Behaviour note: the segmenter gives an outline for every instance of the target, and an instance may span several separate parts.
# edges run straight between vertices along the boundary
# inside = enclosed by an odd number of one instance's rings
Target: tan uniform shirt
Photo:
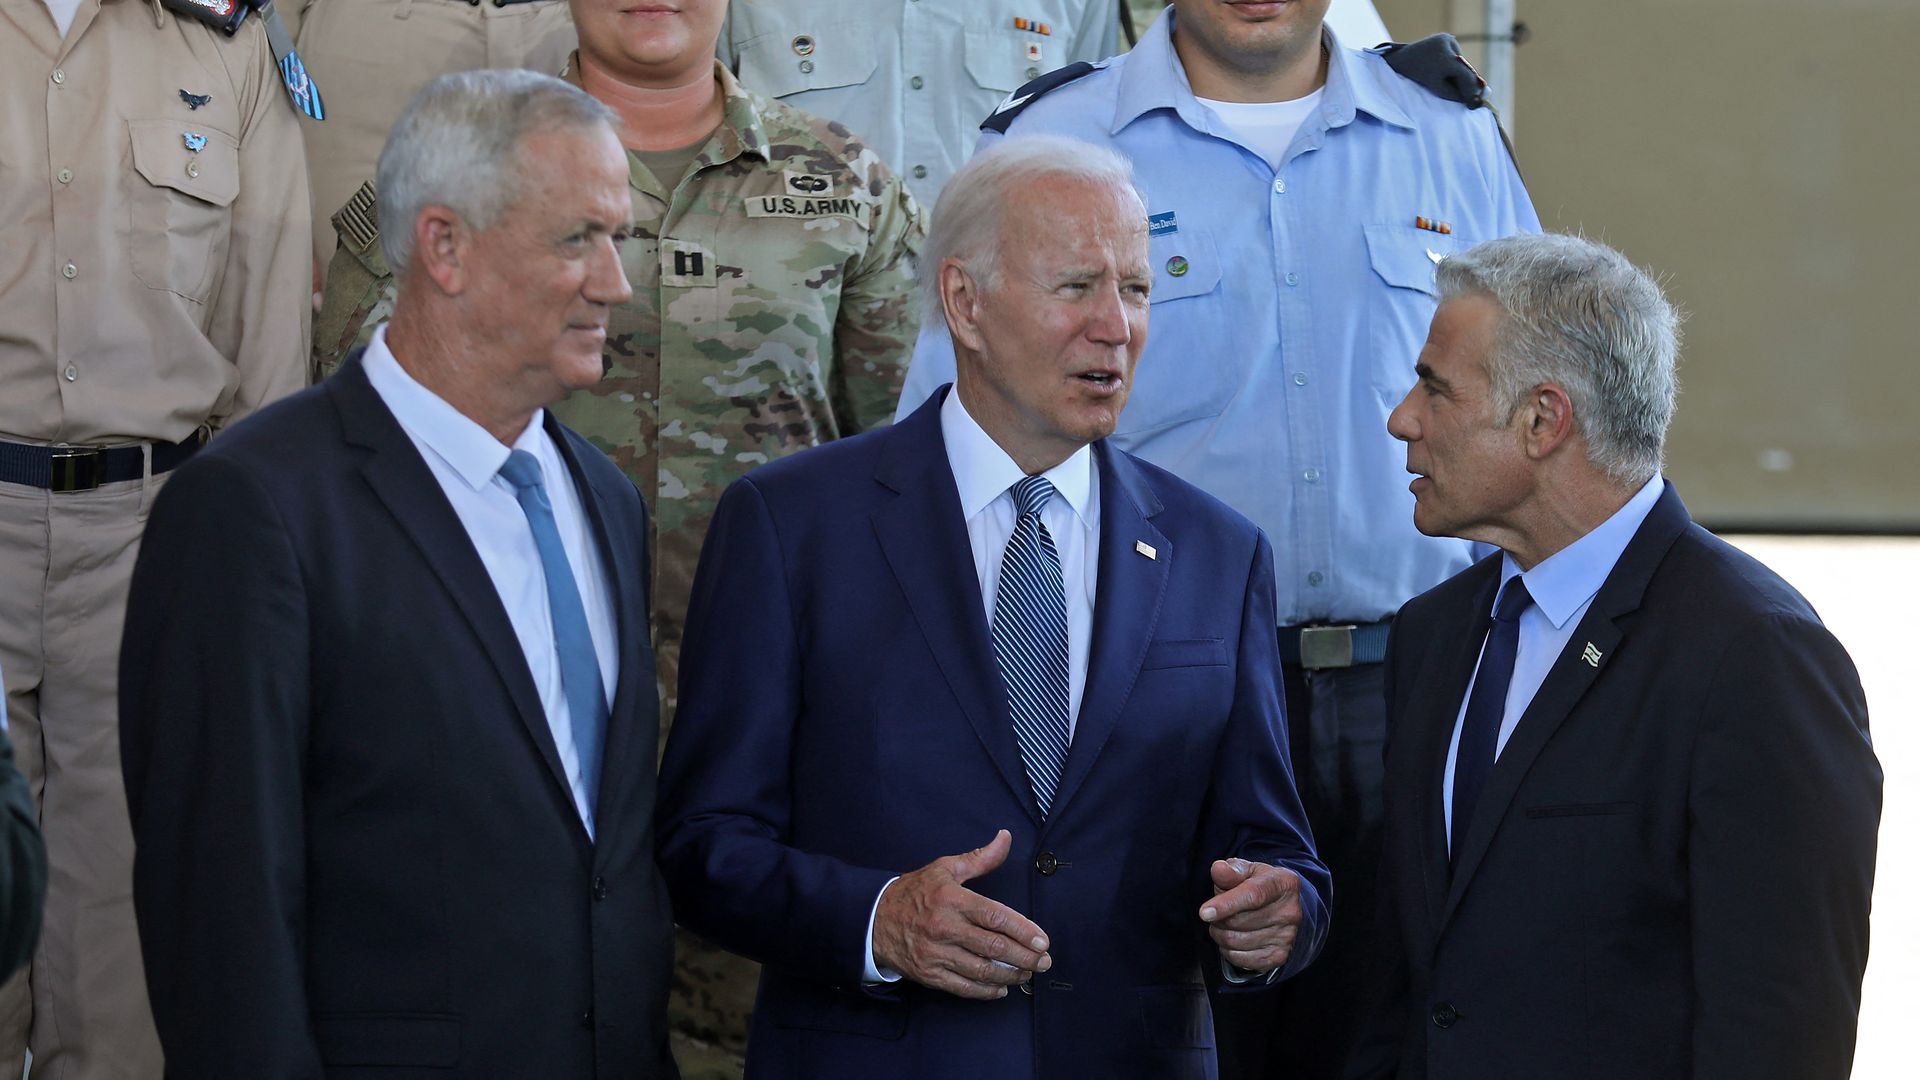
[[[0,344],[0,440],[102,445],[183,440],[202,424],[218,427],[305,384],[310,304],[309,207],[300,132],[258,19],[250,18],[233,39],[139,0],[84,0],[64,41],[42,0],[0,0]],[[196,109],[183,99],[182,91],[211,98]]]

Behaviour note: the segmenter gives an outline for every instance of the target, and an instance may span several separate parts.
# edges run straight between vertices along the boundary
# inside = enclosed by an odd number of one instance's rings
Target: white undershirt
[[[558,531],[585,610],[609,707],[618,676],[617,632],[607,570],[566,461],[542,425],[543,410],[536,412],[511,449],[411,376],[389,350],[383,323],[364,352],[361,363],[370,383],[423,458],[461,522],[493,584],[527,662],[578,812],[591,839],[597,792],[588,789],[562,678],[543,565],[530,525],[514,490],[498,472],[513,449],[525,450],[536,458]]]
[[[78,9],[85,0],[43,0],[46,6],[53,17],[63,40],[69,30],[76,16]]]
[[[1323,87],[1304,97],[1287,101],[1255,103],[1231,102],[1202,98],[1195,99],[1210,110],[1245,144],[1263,157],[1271,167],[1278,169],[1285,153],[1299,128],[1318,108],[1324,95]]]

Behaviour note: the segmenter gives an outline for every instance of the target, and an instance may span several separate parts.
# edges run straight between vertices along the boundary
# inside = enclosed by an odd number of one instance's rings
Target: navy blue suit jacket
[[[664,1032],[672,921],[651,848],[657,704],[647,626],[646,516],[639,494],[608,459],[548,416],[548,430],[569,465],[612,581],[619,634],[619,670],[591,841],[577,812],[524,654],[484,564],[430,468],[368,381],[356,354],[333,378],[240,422],[173,475],[156,502],[133,578],[121,667],[122,755],[137,847],[134,890],[148,984],[170,1076],[197,1078],[581,1077],[662,1078],[675,1075]]]
[[[758,468],[726,492],[705,543],[689,613],[678,712],[662,771],[661,859],[682,925],[764,964],[747,1062],[753,1078],[913,1077],[919,1080],[1088,1076],[1174,1080],[1216,1075],[1205,980],[1219,976],[1219,956],[1198,919],[1212,859],[1235,856],[1286,866],[1301,875],[1305,921],[1288,970],[1310,961],[1325,933],[1329,877],[1316,857],[1288,766],[1273,612],[1270,545],[1253,524],[1193,486],[1100,442],[1094,445],[1102,503],[1098,583],[1085,699],[1051,814],[1041,821],[1022,766],[941,431],[938,394],[902,423]],[[969,886],[1028,915],[1050,935],[1054,966],[1023,993],[978,1003],[903,983],[877,993],[860,986],[867,926],[875,896],[890,877],[986,843],[1000,827],[1012,830],[1009,861]]]
[[[1382,982],[1391,999],[1349,1074],[1403,1080],[1843,1080],[1849,1073],[1867,944],[1881,775],[1868,741],[1866,703],[1853,663],[1800,595],[1767,568],[1693,524],[1670,484],[1626,548],[1525,712],[1489,775],[1468,832],[1449,865],[1441,798],[1450,737],[1486,631],[1502,564],[1496,555],[1409,602],[1395,621],[1387,662],[1389,720]]]

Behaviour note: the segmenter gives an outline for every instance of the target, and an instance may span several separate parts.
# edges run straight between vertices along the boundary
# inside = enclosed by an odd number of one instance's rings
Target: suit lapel
[[[549,409],[543,424],[565,460],[597,541],[609,579],[610,594],[616,622],[618,669],[603,750],[599,790],[595,794],[596,835],[603,844],[617,824],[605,810],[624,805],[624,792],[637,774],[627,761],[636,744],[637,700],[643,682],[649,694],[654,692],[655,669],[641,663],[649,631],[640,554],[628,543],[614,543],[604,494],[586,479],[573,443]]]
[[[1625,634],[1618,621],[1638,609],[1652,574],[1691,519],[1669,483],[1614,567],[1525,712],[1489,774],[1468,833],[1455,860],[1453,877],[1442,918],[1442,925],[1451,918],[1531,765],[1615,656]]]
[[[1457,610],[1446,625],[1435,628],[1426,646],[1433,655],[1428,668],[1434,675],[1417,688],[1417,699],[1407,704],[1412,717],[1408,731],[1419,742],[1408,750],[1419,771],[1417,834],[1423,885],[1431,927],[1440,927],[1450,886],[1451,872],[1446,825],[1444,779],[1452,733],[1486,634],[1501,564],[1497,556],[1487,559],[1468,572],[1481,578],[1467,607]]]
[[[1172,562],[1178,555],[1169,539],[1149,520],[1162,506],[1132,461],[1103,441],[1093,446],[1101,497],[1098,576],[1088,666],[1078,719],[1049,821],[1060,820],[1063,809],[1082,784],[1108,740],[1129,697],[1156,626]],[[1147,558],[1135,548],[1140,541],[1155,549],[1156,557]]]
[[[336,404],[346,441],[370,451],[360,467],[370,486],[450,595],[481,644],[529,738],[571,806],[571,792],[524,655],[494,585],[464,527],[426,463],[365,376],[358,352],[324,385]]]
[[[938,393],[888,432],[874,479],[897,495],[872,515],[872,525],[890,567],[930,649],[960,707],[1008,787],[1037,824],[1039,817],[1014,733],[1001,677],[996,667],[968,536],[941,433],[938,411],[946,393]]]

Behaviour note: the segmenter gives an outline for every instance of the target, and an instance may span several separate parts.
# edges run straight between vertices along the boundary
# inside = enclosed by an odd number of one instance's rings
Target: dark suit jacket
[[[27,963],[33,954],[40,929],[47,882],[47,855],[38,824],[38,812],[28,781],[15,767],[11,741],[0,731],[0,981]]]
[[[1627,547],[1503,749],[1450,872],[1442,819],[1442,777],[1452,730],[1488,624],[1501,561],[1493,556],[1407,604],[1395,623],[1388,659],[1386,953],[1399,1001],[1354,1074],[1437,1080],[1666,1080],[1844,1080],[1850,1069],[1868,931],[1881,775],[1869,744],[1864,696],[1850,659],[1802,598],[1767,568],[1694,525],[1670,485]]]
[[[333,378],[241,422],[178,471],[156,501],[133,580],[121,667],[122,754],[136,841],[135,900],[151,997],[171,1076],[196,1078],[433,1077],[672,1077],[663,1022],[672,943],[669,905],[651,853],[657,707],[647,626],[646,514],[635,490],[606,458],[549,417],[547,423],[573,473],[617,596],[620,664],[591,842],[573,804],[525,658],[483,563],[425,461],[371,386],[356,356]]]
[[[1085,698],[1051,814],[1041,821],[1022,765],[940,429],[940,393],[903,423],[756,469],[725,493],[704,549],[687,626],[680,704],[662,772],[661,859],[684,926],[764,964],[747,1066],[754,1078],[1196,1078],[1216,1075],[1204,979],[1219,976],[1219,957],[1197,917],[1212,859],[1234,855],[1284,865],[1302,875],[1305,918],[1291,970],[1310,960],[1326,930],[1327,873],[1314,854],[1287,760],[1272,602],[1271,548],[1253,525],[1194,487],[1104,444],[1095,444],[1102,509],[1097,597]],[[1003,826],[1014,838],[1008,863],[968,886],[1025,913],[1049,933],[1055,965],[1025,993],[982,1004],[904,984],[876,993],[860,988],[869,911],[888,878],[985,843]]]

